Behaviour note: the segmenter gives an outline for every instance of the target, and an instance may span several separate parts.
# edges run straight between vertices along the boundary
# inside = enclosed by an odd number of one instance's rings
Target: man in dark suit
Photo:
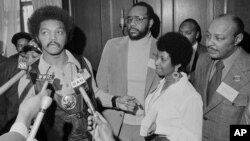
[[[197,60],[200,54],[203,53],[207,52],[207,51],[206,47],[201,44],[200,43],[202,37],[201,34],[201,29],[197,21],[193,19],[190,18],[185,20],[180,24],[179,30],[179,34],[180,33],[186,37],[192,44],[193,49],[193,53],[189,64],[187,67],[187,70],[186,70],[188,74],[193,74],[194,72]]]
[[[204,113],[203,122],[203,141],[229,141],[230,133],[230,125],[245,123],[249,122],[250,113],[250,107],[249,103],[250,95],[250,57],[238,44],[243,40],[244,24],[240,18],[232,15],[221,15],[213,20],[207,31],[206,40],[206,44],[208,51],[208,53],[203,54],[199,57],[196,68],[194,80],[194,86],[201,95],[203,100],[203,109]]]

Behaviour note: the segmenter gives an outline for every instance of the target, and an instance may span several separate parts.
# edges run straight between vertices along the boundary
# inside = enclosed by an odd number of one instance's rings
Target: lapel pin
[[[240,75],[235,75],[234,77],[233,75],[233,79],[235,82],[239,82],[241,79]]]

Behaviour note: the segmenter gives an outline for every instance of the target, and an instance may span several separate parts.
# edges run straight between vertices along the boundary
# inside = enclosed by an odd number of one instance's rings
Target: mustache
[[[207,48],[213,50],[217,50],[215,47],[211,46],[207,46]]]
[[[55,44],[60,47],[60,44],[59,43],[55,41],[52,41],[48,43],[47,46],[48,47],[53,44]]]
[[[129,30],[133,30],[140,31],[138,29],[132,27],[127,30],[131,31]]]

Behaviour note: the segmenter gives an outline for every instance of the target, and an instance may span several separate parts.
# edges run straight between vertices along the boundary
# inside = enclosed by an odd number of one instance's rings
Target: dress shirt
[[[224,68],[222,71],[222,76],[221,80],[223,80],[223,77],[224,79],[226,75],[232,66],[237,57],[239,56],[241,48],[237,48],[235,52],[228,57],[222,60],[225,67]],[[212,68],[209,79],[210,81],[212,77],[216,70],[215,65],[218,61],[219,60],[215,60],[212,65]]]
[[[144,125],[148,124],[152,124],[152,122],[155,122],[156,126],[155,134],[166,136],[169,140],[174,141],[201,141],[202,133],[202,119],[203,115],[202,106],[202,100],[200,95],[196,91],[189,81],[185,73],[181,73],[182,77],[179,81],[169,86],[166,90],[162,91],[162,88],[166,80],[162,79],[156,90],[147,97],[145,103],[145,109],[146,115],[141,124]],[[147,121],[147,117],[151,117],[150,120]],[[152,118],[155,119],[155,121],[152,121]],[[146,123],[151,120],[151,123]]]

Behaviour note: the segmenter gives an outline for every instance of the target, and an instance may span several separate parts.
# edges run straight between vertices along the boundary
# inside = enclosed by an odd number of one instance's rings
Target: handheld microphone
[[[52,103],[52,99],[51,97],[47,95],[48,96],[43,96],[41,103],[41,106],[40,111],[37,116],[35,120],[35,122],[27,139],[27,141],[33,141],[33,139],[34,139],[39,127],[41,123],[45,113],[47,109],[51,104]],[[43,76],[47,76],[43,78],[45,79],[45,81],[41,90],[39,94],[44,93],[44,92],[47,88],[49,83],[52,83],[54,79],[55,74],[50,75],[46,74],[47,75],[41,75]]]
[[[44,116],[45,113],[47,109],[51,104],[52,102],[52,98],[48,96],[43,96],[41,103],[41,107],[39,112],[35,120],[35,122],[29,135],[27,139],[27,141],[33,141],[40,125]]]
[[[71,83],[71,84],[75,91],[76,91],[80,90],[79,91],[87,105],[91,111],[94,116],[98,116],[96,115],[96,111],[92,103],[85,90],[83,86],[84,84],[87,85],[85,79],[83,77],[79,77],[81,78],[78,78],[72,82]]]
[[[2,94],[7,90],[20,79],[25,75],[29,67],[28,68],[28,63],[24,61],[20,60],[18,63],[18,66],[17,67],[22,70],[15,75],[8,81],[3,85],[0,87],[0,95]]]

